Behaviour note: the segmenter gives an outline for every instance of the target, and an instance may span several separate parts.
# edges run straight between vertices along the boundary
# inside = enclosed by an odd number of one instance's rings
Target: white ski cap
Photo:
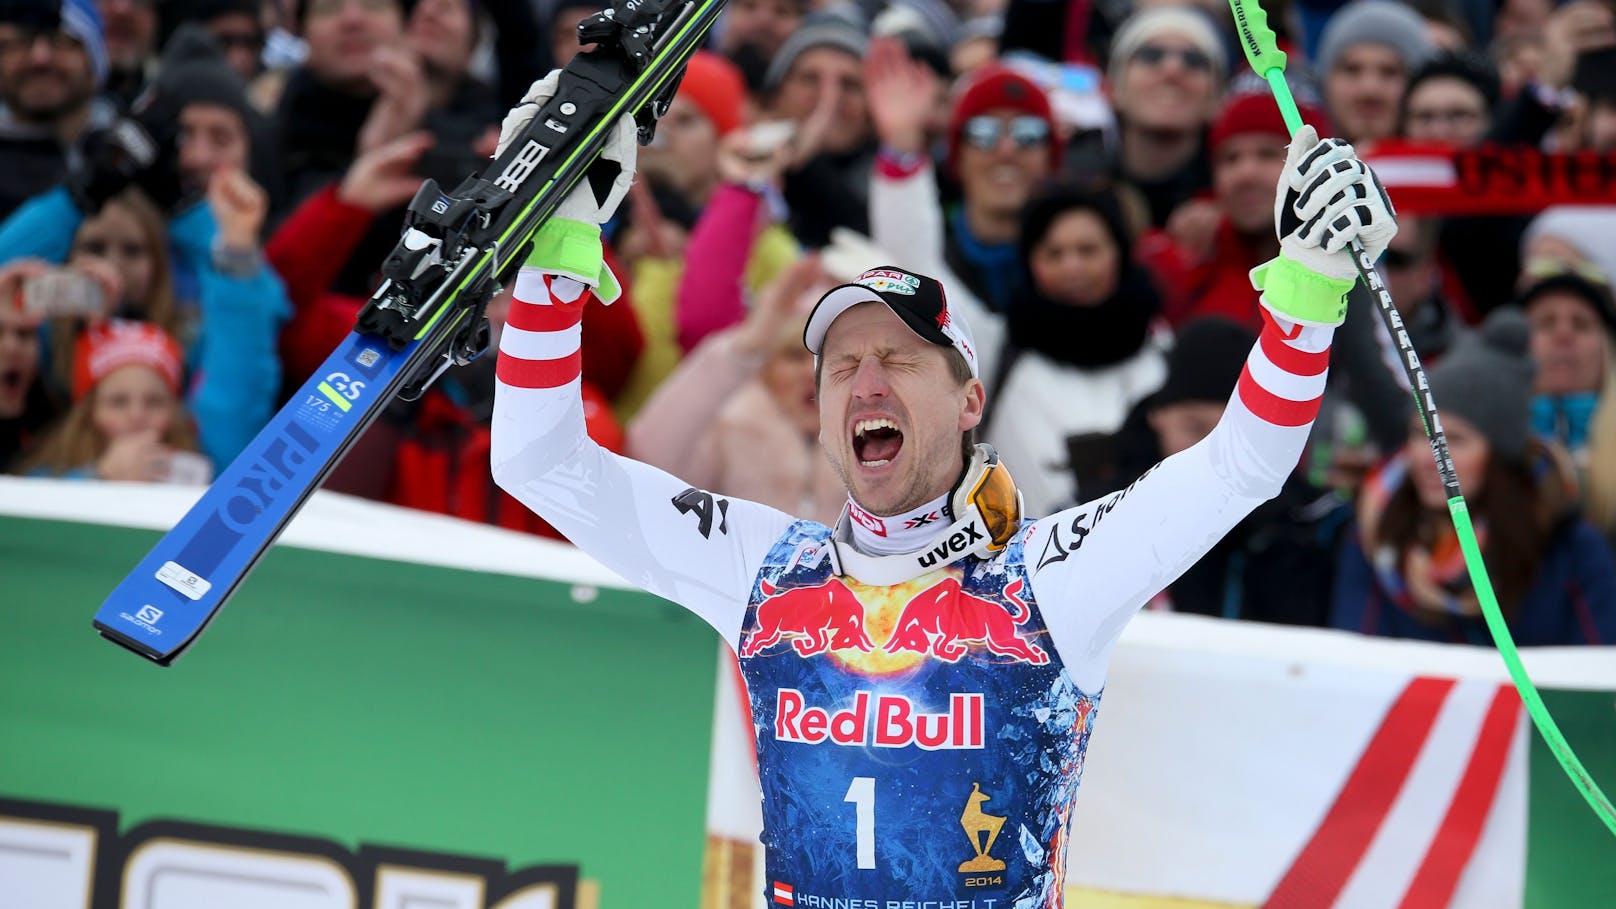
[[[883,302],[917,335],[928,342],[956,349],[964,358],[973,377],[980,377],[974,340],[963,317],[949,308],[943,286],[935,279],[892,266],[882,266],[865,271],[854,282],[834,287],[817,302],[808,319],[804,333],[804,344],[818,358],[830,325],[841,314],[855,305],[872,302]]]

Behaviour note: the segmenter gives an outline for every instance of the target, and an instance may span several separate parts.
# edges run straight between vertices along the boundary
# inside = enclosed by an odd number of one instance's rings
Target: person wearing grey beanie
[[[862,233],[868,233],[868,194],[875,149],[869,105],[864,92],[863,60],[871,44],[862,10],[846,3],[827,6],[806,17],[772,61],[764,78],[765,103],[771,117],[792,121],[795,133],[792,142],[792,162],[784,176],[782,191],[790,213],[789,228],[806,247],[815,248],[828,244],[831,230],[841,226]]]
[[[868,36],[861,24],[833,9],[808,16],[774,56],[766,72],[763,86],[766,92],[777,92],[804,55],[813,50],[822,48],[841,51],[856,60],[863,58],[868,46]]]
[[[1391,0],[1354,0],[1335,13],[1321,36],[1314,70],[1322,83],[1328,115],[1341,136],[1356,144],[1385,138],[1396,134],[1401,101],[1410,77],[1433,53],[1424,20],[1408,6]]]
[[[1529,434],[1531,398],[1536,367],[1530,355],[1530,327],[1523,313],[1516,307],[1504,307],[1494,311],[1479,329],[1460,339],[1442,361],[1426,373],[1442,417],[1459,417],[1471,426],[1487,444],[1493,456],[1518,463],[1525,454]]]
[[[1535,368],[1529,354],[1529,325],[1518,307],[1503,307],[1491,313],[1483,325],[1460,341],[1427,375],[1496,596],[1516,642],[1524,647],[1616,643],[1616,559],[1599,530],[1578,514],[1576,472],[1564,450],[1530,433],[1530,404]],[[1447,502],[1424,432],[1414,424],[1403,451],[1367,479],[1359,496],[1357,526],[1348,532],[1336,566],[1330,625],[1380,636],[1487,645],[1491,641],[1449,518]]]

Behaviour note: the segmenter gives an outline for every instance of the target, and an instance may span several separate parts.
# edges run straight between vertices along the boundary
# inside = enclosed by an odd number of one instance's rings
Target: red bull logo
[[[969,652],[969,645],[982,645],[994,654],[1041,665],[1050,659],[1045,651],[1021,637],[1017,628],[1030,618],[1030,608],[1019,596],[1025,582],[1019,578],[1003,589],[1003,596],[1015,608],[1011,612],[997,602],[965,592],[956,578],[948,577],[912,598],[899,616],[892,635],[883,648],[888,653],[910,652],[925,653],[949,662],[957,662]]]
[[[757,626],[740,648],[740,657],[749,657],[784,640],[789,640],[799,655],[807,657],[833,650],[854,649],[869,653],[875,647],[865,630],[863,605],[840,579],[832,578],[821,585],[780,590],[766,581],[761,582],[762,599],[757,608]]]
[[[839,745],[900,748],[914,745],[926,750],[961,749],[980,749],[984,747],[984,695],[980,693],[954,693],[949,696],[949,710],[939,713],[925,713],[907,696],[900,694],[877,694],[867,691],[856,692],[851,706],[833,712],[822,707],[809,707],[801,691],[782,687],[778,690],[775,718],[775,735],[778,740],[814,745],[829,742]]]

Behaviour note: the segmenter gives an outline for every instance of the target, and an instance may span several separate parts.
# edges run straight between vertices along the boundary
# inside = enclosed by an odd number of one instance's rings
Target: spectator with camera
[[[38,307],[28,305],[28,285],[46,271],[44,264],[24,261],[0,266],[0,472],[6,472],[15,466],[21,456],[32,451],[44,432],[63,410],[60,399],[48,391],[39,371],[40,347],[39,327],[44,317]]]
[[[614,236],[615,245],[630,260],[635,288],[634,303],[646,347],[625,390],[613,403],[624,420],[631,420],[683,357],[711,333],[741,321],[750,302],[801,253],[798,244],[781,221],[781,185],[791,154],[795,127],[785,120],[744,125],[745,91],[739,72],[721,56],[698,51],[653,145],[640,153],[641,170],[664,179],[631,189],[628,220]],[[624,240],[646,239],[654,232],[664,238],[641,256]],[[664,139],[663,132],[682,106],[684,112]],[[681,210],[690,220],[680,225],[672,212]],[[677,189],[706,190],[697,198]]]
[[[135,120],[124,120],[98,137],[93,154],[70,172],[65,185],[34,198],[0,226],[0,247],[11,257],[35,257],[56,263],[77,256],[105,259],[119,266],[123,285],[101,315],[155,321],[174,332],[183,344],[190,375],[189,401],[198,418],[202,449],[219,468],[234,458],[269,417],[279,388],[280,364],[274,353],[275,336],[289,309],[283,285],[263,260],[259,237],[270,206],[268,196],[246,173],[252,158],[249,123],[252,114],[240,81],[222,60],[209,36],[193,25],[176,33],[165,53],[162,72]],[[65,350],[69,337],[55,336],[47,349]],[[160,280],[171,264],[172,283]],[[60,329],[76,336],[78,323]]]

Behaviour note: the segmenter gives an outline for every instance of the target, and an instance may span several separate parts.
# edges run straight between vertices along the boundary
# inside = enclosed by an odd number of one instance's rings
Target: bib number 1
[[[857,777],[852,780],[844,801],[854,803],[856,809],[855,816],[857,869],[875,869],[874,813],[875,809],[875,780],[871,777]]]

